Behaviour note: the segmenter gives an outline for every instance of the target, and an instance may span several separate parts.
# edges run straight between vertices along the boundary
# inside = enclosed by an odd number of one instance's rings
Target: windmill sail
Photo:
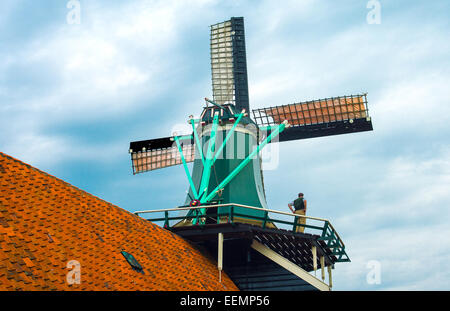
[[[176,144],[174,141],[174,137],[165,137],[156,139],[132,142],[130,144],[130,151],[133,170],[133,174],[137,174],[162,168],[182,164],[182,160]],[[192,162],[195,156],[194,143],[192,139],[180,139],[180,143],[186,162]]]
[[[286,119],[291,126],[279,135],[279,141],[284,141],[341,134],[365,131],[370,131],[373,129],[367,106],[367,94],[356,95],[337,97],[304,102],[296,103],[292,104],[252,110],[254,120],[258,126],[271,126],[280,124]]]
[[[249,112],[249,103],[246,56],[245,44],[244,21],[242,17],[234,17],[227,21],[216,24],[211,26],[211,35],[210,39],[213,99],[217,104],[222,105],[228,103],[235,104],[238,111],[245,109]]]
[[[234,17],[229,20],[211,26],[210,49],[211,47],[211,65],[213,96],[214,102],[220,105],[231,104],[235,105],[237,111],[241,111],[245,108],[249,112],[249,104],[246,57],[244,25],[243,17]],[[173,137],[165,137],[156,139],[131,142],[129,151],[131,155],[133,174],[141,173],[171,166],[182,164],[182,159]],[[180,142],[186,162],[193,162],[195,157],[194,139],[180,139]],[[208,123],[212,121],[212,115],[210,118],[204,117],[204,113],[209,110],[206,109],[200,118]]]

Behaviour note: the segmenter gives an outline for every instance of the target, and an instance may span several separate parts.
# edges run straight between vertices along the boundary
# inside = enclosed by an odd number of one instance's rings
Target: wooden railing
[[[329,220],[321,218],[267,209],[256,207],[233,203],[224,204],[204,205],[196,207],[181,207],[165,209],[139,211],[133,212],[137,215],[146,214],[164,213],[164,217],[149,218],[148,220],[155,223],[159,222],[163,222],[163,227],[169,230],[171,221],[179,221],[183,220],[192,221],[199,226],[205,226],[207,218],[211,224],[211,220],[216,224],[223,223],[224,218],[229,223],[240,222],[235,220],[236,217],[244,218],[254,220],[261,221],[262,228],[266,227],[268,223],[283,224],[291,228],[294,233],[298,227],[302,227],[311,229],[312,233],[319,235],[318,240],[323,240],[331,251],[331,255],[336,256],[338,262],[351,261],[345,251],[345,245],[341,238]],[[263,211],[263,216],[250,215],[235,211],[235,207],[239,207],[245,209]],[[203,214],[199,211],[203,209],[219,208],[221,207],[229,207],[228,211],[220,213],[219,212]],[[297,223],[299,218],[303,218],[320,223],[316,225]],[[169,215],[181,211],[187,211],[188,215]],[[292,218],[292,221],[277,218],[276,216],[287,216]]]

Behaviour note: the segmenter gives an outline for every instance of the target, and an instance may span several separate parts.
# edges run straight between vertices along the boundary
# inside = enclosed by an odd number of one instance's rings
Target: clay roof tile
[[[59,179],[0,152],[0,290],[195,290],[237,290],[235,284],[224,274],[220,284],[215,263],[182,238],[114,205],[77,188]],[[67,279],[68,272],[73,272],[75,267],[67,264],[71,262],[79,262],[80,284],[68,284]],[[121,253],[122,249],[131,254],[143,269],[143,274],[133,268]]]

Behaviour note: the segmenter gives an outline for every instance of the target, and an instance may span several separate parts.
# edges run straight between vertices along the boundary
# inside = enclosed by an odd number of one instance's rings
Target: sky
[[[17,158],[129,211],[173,207],[183,204],[188,184],[182,166],[177,166],[133,176],[128,151],[130,141],[170,136],[174,128],[185,123],[190,114],[200,115],[204,97],[211,96],[209,49],[209,25],[224,21],[233,16],[243,16],[245,20],[248,74],[251,109],[335,96],[367,93],[374,131],[280,143],[279,166],[264,172],[264,179],[269,209],[288,211],[286,204],[302,191],[308,201],[308,215],[330,219],[344,241],[352,263],[336,263],[333,280],[335,290],[450,290],[450,90],[450,2],[443,0],[426,1],[386,0],[223,1],[212,0],[160,1],[132,0],[128,1],[2,0],[0,4],[0,151]],[[80,3],[79,24],[73,17],[73,3]],[[374,8],[379,4],[378,19],[373,19]],[[371,279],[375,270],[377,279]]]

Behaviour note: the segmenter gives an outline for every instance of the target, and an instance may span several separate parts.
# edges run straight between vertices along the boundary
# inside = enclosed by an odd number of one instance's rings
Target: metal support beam
[[[284,268],[297,276],[318,289],[324,291],[329,291],[330,289],[328,285],[310,274],[306,271],[290,261],[269,248],[257,241],[253,240],[251,247],[255,250],[268,258]]]

